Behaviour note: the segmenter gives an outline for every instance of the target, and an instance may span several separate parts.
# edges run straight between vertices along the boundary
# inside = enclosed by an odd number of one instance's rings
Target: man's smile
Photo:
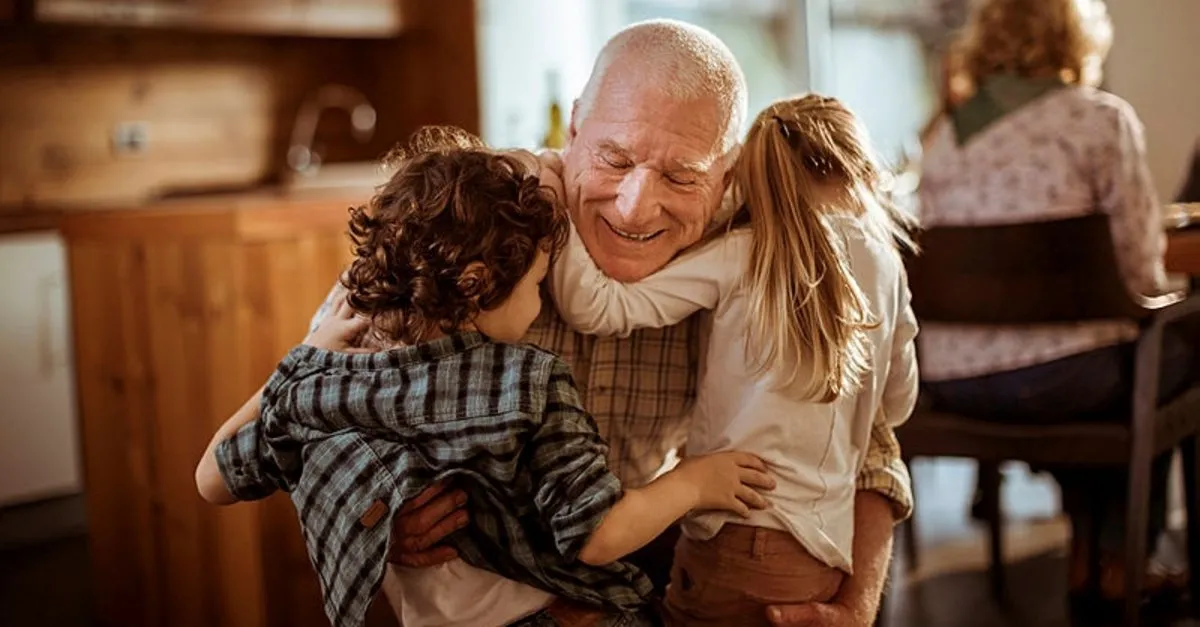
[[[662,229],[648,233],[635,233],[623,230],[616,227],[605,218],[601,218],[611,231],[619,237],[632,242],[647,242],[655,239],[667,230]]]

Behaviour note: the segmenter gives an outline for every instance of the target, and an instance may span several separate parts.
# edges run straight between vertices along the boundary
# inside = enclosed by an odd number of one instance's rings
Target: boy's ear
[[[456,286],[462,295],[477,303],[491,283],[491,272],[483,262],[476,261],[469,263],[459,276],[456,282]]]

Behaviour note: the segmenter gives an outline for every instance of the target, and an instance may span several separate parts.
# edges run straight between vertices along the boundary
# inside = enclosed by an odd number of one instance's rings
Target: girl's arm
[[[596,264],[572,225],[569,241],[552,266],[551,290],[557,306],[565,321],[577,331],[585,334],[627,336],[638,328],[658,328],[673,325],[702,309],[711,309],[738,284],[744,274],[751,243],[750,230],[735,230],[677,258],[662,269],[638,282],[621,283],[605,275]]]
[[[647,544],[692,509],[721,509],[743,514],[768,505],[758,490],[770,490],[775,483],[766,473],[764,463],[752,454],[729,452],[687,459],[673,470],[643,488],[623,489],[606,464],[607,446],[596,430],[594,422],[583,408],[567,364],[557,360],[548,383],[546,413],[530,444],[530,465],[534,479],[534,503],[551,532],[553,543],[563,556],[592,564],[604,564],[615,561]]]

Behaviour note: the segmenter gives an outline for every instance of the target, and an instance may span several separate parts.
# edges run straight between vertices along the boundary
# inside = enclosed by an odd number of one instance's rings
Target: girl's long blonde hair
[[[842,236],[829,219],[836,214],[855,216],[865,224],[868,235],[912,248],[908,231],[914,222],[888,202],[879,189],[880,171],[871,155],[865,129],[846,107],[834,98],[808,95],[776,102],[758,115],[751,127],[734,170],[735,191],[750,219],[753,243],[747,286],[750,299],[750,325],[747,357],[758,375],[770,374],[778,385],[801,398],[825,402],[856,392],[871,366],[868,331],[878,325],[852,271]]]

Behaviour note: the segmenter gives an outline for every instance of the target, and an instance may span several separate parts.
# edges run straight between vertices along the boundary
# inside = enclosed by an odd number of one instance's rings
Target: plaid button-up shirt
[[[710,312],[700,312],[672,327],[638,330],[626,338],[588,336],[572,331],[559,315],[548,297],[541,315],[524,340],[558,355],[571,366],[582,398],[609,447],[609,467],[625,486],[638,487],[648,483],[661,468],[672,450],[678,450],[686,441],[688,412],[696,396],[699,364],[703,362]],[[897,521],[911,516],[913,501],[910,479],[894,430],[880,417],[872,427],[870,443],[858,475],[857,489],[875,492],[890,500]],[[336,283],[311,321],[313,329],[338,298],[344,298],[345,290]]]
[[[298,512],[307,547],[324,592],[326,613],[334,626],[360,626],[384,576],[392,513],[435,481],[451,478],[468,493],[473,525],[451,537],[461,557],[469,563],[572,600],[613,609],[616,614],[636,615],[653,590],[648,578],[630,565],[589,566],[576,559],[587,539],[622,493],[619,481],[606,467],[607,447],[584,409],[567,364],[552,354],[532,346],[491,343],[478,333],[465,333],[410,347],[362,355],[336,353],[302,345],[292,350],[265,386],[261,417],[218,447],[216,454],[223,477],[234,496],[242,500],[260,499],[280,489],[290,492]]]

